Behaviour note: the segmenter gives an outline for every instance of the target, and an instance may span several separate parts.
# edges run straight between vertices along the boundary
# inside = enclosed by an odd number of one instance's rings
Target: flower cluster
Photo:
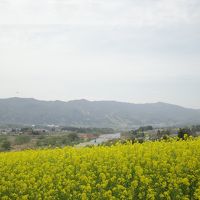
[[[24,200],[28,199],[33,200],[73,199],[75,200],[100,199],[104,200],[127,199],[196,199],[200,199],[200,139],[191,139],[189,140],[173,141],[146,142],[142,144],[136,143],[119,144],[109,147],[103,146],[88,148],[82,148],[68,147],[61,149],[30,150],[20,152],[0,153],[0,199],[4,200],[11,199]]]

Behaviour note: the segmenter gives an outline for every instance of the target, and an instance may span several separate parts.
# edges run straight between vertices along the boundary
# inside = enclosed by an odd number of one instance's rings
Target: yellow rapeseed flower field
[[[110,147],[102,146],[89,148],[78,148],[68,147],[61,149],[29,150],[20,152],[0,153],[0,200],[12,199],[23,200],[27,199],[34,200],[72,199],[76,200],[99,199],[103,200],[106,199],[110,200],[121,199],[179,199],[200,199],[200,139],[196,139],[189,139],[185,141],[176,141],[146,142],[142,144],[136,143],[118,144]]]

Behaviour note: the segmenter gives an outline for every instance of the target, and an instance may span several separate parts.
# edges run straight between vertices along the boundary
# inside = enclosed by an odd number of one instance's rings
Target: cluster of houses
[[[0,128],[0,135],[19,135],[23,134],[32,135],[32,134],[35,135],[39,135],[45,133],[56,132],[61,131],[61,128],[59,126],[53,125],[48,125],[41,128],[42,127],[38,127],[34,125],[30,126],[18,128],[14,127],[16,128],[10,127],[4,128]]]
[[[47,133],[50,131],[46,129],[39,129],[23,128],[0,128],[0,135],[17,135],[28,134],[26,135],[37,134]]]

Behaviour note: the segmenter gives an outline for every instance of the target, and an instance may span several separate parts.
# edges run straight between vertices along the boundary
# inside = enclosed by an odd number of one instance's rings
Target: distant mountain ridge
[[[40,125],[55,124],[59,125],[83,127],[100,127],[123,128],[128,128],[145,125],[166,126],[192,124],[200,123],[200,110],[186,108],[179,106],[160,102],[156,103],[140,104],[127,103],[112,101],[99,101],[77,100],[65,102],[63,101],[42,101],[30,98],[15,98],[0,99],[0,124],[14,124],[33,125],[31,124]]]

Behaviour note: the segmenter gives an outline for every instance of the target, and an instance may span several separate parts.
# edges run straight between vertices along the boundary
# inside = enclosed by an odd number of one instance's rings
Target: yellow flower
[[[90,199],[100,200],[105,199],[109,200],[126,199],[130,200],[135,199],[200,199],[200,185],[198,184],[200,180],[200,172],[199,168],[200,164],[200,138],[190,138],[186,140],[171,139],[167,141],[146,142],[141,144],[137,143],[132,144],[128,142],[124,144],[119,143],[110,147],[106,146],[102,146],[89,148],[83,148],[69,147],[53,149],[33,150],[5,153],[0,153],[0,199],[5,200],[10,200],[14,199],[19,200],[38,200],[81,199],[85,200]]]

